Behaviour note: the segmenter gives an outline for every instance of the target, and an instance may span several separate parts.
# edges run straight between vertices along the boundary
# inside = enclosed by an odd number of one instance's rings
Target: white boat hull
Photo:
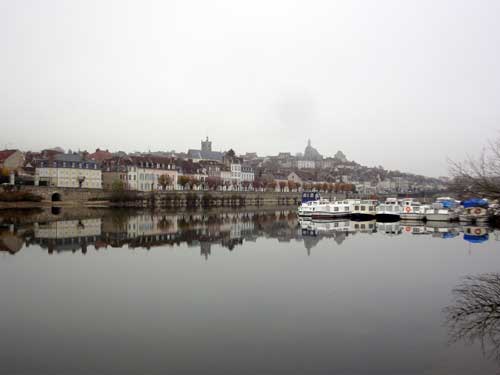
[[[304,211],[299,209],[297,214],[299,215],[297,216],[304,217],[311,217],[312,211]]]
[[[452,221],[457,219],[457,215],[450,213],[435,213],[431,214],[426,214],[425,216],[428,221]]]
[[[400,216],[401,220],[424,220],[426,216],[422,213],[401,213]]]

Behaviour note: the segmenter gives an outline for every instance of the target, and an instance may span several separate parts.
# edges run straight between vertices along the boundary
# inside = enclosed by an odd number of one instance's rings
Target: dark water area
[[[0,219],[0,373],[5,374],[432,374],[498,374],[500,370],[500,231],[485,227],[463,227],[457,224],[356,222],[346,220],[315,222],[298,220],[294,210],[209,213],[131,213],[120,211],[53,221],[28,221],[21,217]]]

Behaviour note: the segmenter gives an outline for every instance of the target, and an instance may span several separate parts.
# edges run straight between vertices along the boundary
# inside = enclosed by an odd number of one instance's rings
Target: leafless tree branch
[[[453,291],[454,300],[452,304],[444,309],[446,316],[446,324],[449,329],[450,342],[464,341],[470,343],[480,341],[484,354],[500,361],[500,273],[488,273],[475,276],[467,276]]]

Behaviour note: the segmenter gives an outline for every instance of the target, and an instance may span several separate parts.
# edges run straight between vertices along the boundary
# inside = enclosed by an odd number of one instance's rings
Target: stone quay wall
[[[43,198],[42,204],[60,205],[86,205],[97,204],[124,207],[209,207],[260,206],[296,206],[300,204],[301,198],[301,192],[283,192],[267,191],[263,192],[249,191],[202,191],[190,190],[178,191],[131,192],[133,199],[121,201],[112,201],[113,195],[110,191],[98,189],[63,188],[35,186],[23,186],[20,190],[30,192]],[[344,194],[322,193],[323,197],[329,199],[344,199]]]

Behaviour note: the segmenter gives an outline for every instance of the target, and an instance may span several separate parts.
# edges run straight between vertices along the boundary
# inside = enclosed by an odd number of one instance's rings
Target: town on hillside
[[[28,185],[73,188],[78,189],[120,189],[133,191],[182,190],[259,191],[267,190],[285,192],[311,190],[335,192],[355,192],[366,195],[376,194],[436,192],[446,190],[448,181],[445,177],[433,178],[396,171],[387,170],[382,167],[367,167],[348,159],[342,151],[336,152],[334,156],[324,156],[308,141],[303,153],[280,152],[272,156],[259,156],[254,151],[239,155],[233,150],[214,151],[208,136],[198,149],[190,149],[185,152],[166,151],[128,153],[121,151],[112,152],[108,150],[98,149],[94,152],[65,150],[59,147],[43,150],[39,152],[10,149],[0,151],[0,184],[5,185]]]

